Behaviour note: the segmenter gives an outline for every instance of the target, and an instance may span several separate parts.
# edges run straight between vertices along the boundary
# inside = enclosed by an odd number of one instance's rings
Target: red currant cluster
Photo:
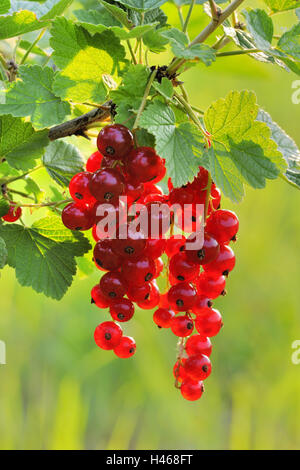
[[[135,309],[134,303],[146,310],[156,308],[153,318],[158,328],[169,328],[180,339],[178,359],[174,367],[175,383],[186,400],[195,400],[201,397],[203,390],[203,380],[210,376],[211,366],[209,358],[212,349],[210,338],[218,334],[222,326],[222,318],[218,310],[212,308],[212,300],[225,293],[226,277],[235,266],[235,256],[228,243],[235,239],[239,224],[236,215],[230,211],[220,209],[221,192],[211,180],[208,173],[202,166],[193,182],[179,188],[173,188],[172,181],[168,181],[169,193],[165,195],[157,183],[163,179],[166,172],[164,162],[151,147],[135,147],[132,133],[124,126],[115,124],[104,127],[99,134],[97,141],[98,151],[89,157],[85,171],[74,176],[70,183],[69,190],[74,202],[66,206],[62,213],[63,224],[72,230],[86,230],[91,228],[96,243],[93,254],[95,263],[98,269],[105,272],[98,283],[91,291],[92,302],[102,309],[109,308],[112,321],[106,321],[97,326],[94,336],[96,344],[102,349],[113,350],[118,357],[127,358],[135,354],[136,346],[134,339],[124,335],[118,322],[127,322],[133,317]],[[136,230],[137,211],[133,217],[130,212],[131,207],[144,207],[148,224],[147,236],[142,230]],[[199,221],[198,205],[205,207],[201,217],[206,223],[201,245],[197,246]],[[114,215],[114,237],[100,223],[109,215]],[[166,277],[167,288],[161,293],[156,281],[160,274]],[[184,214],[184,223],[177,224],[174,207]],[[127,209],[122,211],[121,196],[127,196]],[[181,228],[180,234],[174,234],[175,225]],[[198,334],[192,335],[194,327]],[[156,235],[152,236],[154,226]],[[105,205],[106,210],[99,211]],[[171,210],[164,211],[165,206]]]

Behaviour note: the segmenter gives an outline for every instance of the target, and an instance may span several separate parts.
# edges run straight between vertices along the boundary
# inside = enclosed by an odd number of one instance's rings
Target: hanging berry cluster
[[[225,293],[226,278],[235,265],[235,255],[228,243],[235,241],[239,223],[236,215],[232,211],[220,209],[221,192],[211,180],[208,171],[201,167],[193,182],[179,188],[174,188],[169,178],[168,185],[168,195],[156,184],[164,178],[166,173],[164,161],[158,156],[153,148],[135,146],[132,132],[123,125],[114,124],[104,127],[98,135],[97,144],[98,150],[89,157],[85,171],[73,176],[69,186],[70,194],[74,201],[63,208],[62,219],[65,226],[72,230],[91,230],[96,243],[93,254],[94,261],[98,269],[105,272],[97,285],[92,288],[91,294],[92,302],[102,309],[109,308],[111,320],[105,321],[96,327],[94,335],[95,342],[100,348],[113,351],[119,358],[129,358],[135,353],[136,345],[133,337],[125,336],[119,323],[125,323],[133,317],[136,303],[140,309],[150,310],[156,308],[153,317],[154,323],[160,328],[168,328],[179,338],[177,362],[174,367],[175,384],[186,400],[198,400],[204,391],[203,382],[211,373],[210,357],[212,350],[210,338],[218,334],[223,324],[221,314],[212,307],[212,301]],[[129,214],[129,209],[138,204],[146,209],[149,236],[145,237],[142,231],[133,230],[134,219]],[[201,247],[190,248],[197,238],[197,205],[204,205],[202,217],[205,226]],[[100,222],[109,214],[114,216],[114,237],[108,237]],[[173,206],[181,208],[184,222],[179,233],[174,235],[175,215],[172,211]],[[161,293],[156,280],[160,277],[165,280],[166,288]],[[127,196],[127,211],[122,210],[121,196]],[[151,226],[157,227],[157,236],[153,238]],[[171,208],[171,212],[160,210],[165,205]],[[99,210],[103,204],[109,204],[104,212]]]

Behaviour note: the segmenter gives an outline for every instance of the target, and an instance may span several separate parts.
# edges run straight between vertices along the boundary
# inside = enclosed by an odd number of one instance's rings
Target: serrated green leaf
[[[173,91],[173,86],[170,80],[164,77],[161,82],[161,83],[154,81],[153,86],[154,89],[165,98],[168,100],[169,100],[172,98],[174,90]]]
[[[2,15],[8,12],[10,8],[10,0],[1,0],[0,9],[0,15]]]
[[[146,47],[152,52],[157,53],[163,52],[166,48],[165,46],[169,43],[169,39],[163,36],[161,30],[152,30],[145,34],[143,38],[143,42]]]
[[[168,173],[175,187],[181,186],[192,180],[197,173],[200,163],[199,159],[195,156],[194,147],[198,142],[196,141],[192,126],[188,123],[183,123],[176,126],[174,113],[171,108],[159,101],[155,101],[147,107],[147,109],[143,112],[139,122],[140,126],[148,130],[155,137],[156,143],[155,147],[159,155],[166,160],[166,165]]]
[[[74,175],[84,169],[84,158],[76,147],[63,141],[54,141],[48,146],[42,160],[45,167],[52,178],[61,186],[67,186]]]
[[[112,75],[119,66],[119,63],[125,60],[125,49],[121,46],[120,41],[111,31],[104,31],[103,33],[92,36],[83,28],[75,25],[70,21],[63,18],[57,18],[54,22],[51,31],[52,36],[50,40],[51,46],[54,50],[52,57],[55,64],[62,69],[56,76],[53,87],[54,93],[62,98],[71,99],[77,102],[92,101],[90,102],[100,103],[104,101],[107,94],[103,79],[107,75]]]
[[[54,18],[60,15],[65,11],[68,6],[70,6],[73,0],[47,0],[43,3],[34,2],[26,0],[11,0],[11,6],[10,13],[18,12],[20,10],[25,10],[30,11],[35,13],[38,19],[45,20],[49,20]]]
[[[273,27],[273,21],[265,11],[261,9],[254,9],[256,10],[244,11],[243,13],[246,20],[248,29],[254,39],[258,49],[263,49],[261,50],[270,49],[272,40],[274,28]]]
[[[154,9],[159,7],[163,4],[168,0],[119,0],[119,3],[125,6],[134,10],[141,11],[145,11]]]
[[[164,27],[167,23],[168,18],[161,8],[157,8],[144,12],[137,11],[130,9],[127,12],[129,20],[136,26],[138,25],[151,23],[158,22],[160,27],[160,28]]]
[[[38,129],[48,127],[63,122],[65,118],[71,111],[69,103],[63,101],[52,93],[52,88],[54,77],[54,71],[48,67],[42,67],[38,65],[30,65],[28,66],[20,66],[19,71],[20,80],[17,81],[10,87],[5,95],[5,103],[0,104],[0,113],[5,114],[11,114],[16,117],[30,116],[32,124]]]
[[[216,60],[215,50],[207,45],[203,44],[196,44],[188,47],[189,42],[187,36],[181,31],[175,28],[172,28],[161,33],[162,35],[170,40],[172,46],[172,50],[175,55],[180,58],[184,58],[188,60],[192,60],[196,58],[203,62],[207,66],[211,65],[212,62]]]
[[[33,31],[35,31],[48,26],[50,22],[46,21],[39,21],[34,13],[29,11],[19,11],[11,15],[5,16],[0,17],[0,40],[15,37]]]
[[[1,269],[6,265],[8,253],[7,254],[7,250],[5,242],[2,237],[1,239],[0,237],[0,269]]]
[[[49,130],[35,131],[30,122],[24,122],[21,118],[17,118],[10,115],[3,116],[0,116],[0,156],[5,157],[10,166],[17,169],[27,170],[33,167],[36,159],[41,157],[44,151],[44,148],[49,144],[48,131]]]
[[[287,177],[289,181],[295,185],[297,185],[300,190],[300,169],[298,170],[294,170],[288,169],[286,172],[286,177]]]
[[[292,57],[299,60],[300,58],[300,23],[296,24],[298,25],[295,25],[288,31],[282,35],[278,42],[278,47],[283,51],[288,54]]]
[[[299,4],[299,0],[264,0],[265,2],[273,12],[277,12],[284,11],[291,9],[295,9]]]
[[[17,279],[22,286],[31,286],[36,292],[41,293],[58,300],[61,299],[71,284],[76,271],[76,266],[75,257],[81,256],[88,251],[91,247],[88,241],[82,234],[72,232],[64,227],[59,217],[54,216],[50,216],[35,222],[32,227],[28,228],[17,224],[13,224],[0,226],[0,235],[4,240],[6,244],[8,252],[8,262],[10,266],[15,267]]]
[[[118,21],[122,24],[129,29],[132,25],[127,15],[127,14],[128,13],[118,6],[102,0],[99,0],[102,6]]]
[[[104,6],[100,6],[97,10],[88,10],[82,9],[74,11],[75,16],[80,22],[84,23],[88,23],[96,25],[99,24],[108,27],[117,26],[121,27],[122,23],[115,18]],[[131,27],[131,22],[130,25]]]
[[[10,206],[8,201],[4,197],[0,197],[0,218],[8,213],[9,209]]]

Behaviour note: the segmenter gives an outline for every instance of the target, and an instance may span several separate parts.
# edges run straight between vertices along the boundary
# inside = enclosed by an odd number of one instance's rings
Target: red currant
[[[89,157],[86,163],[86,169],[87,171],[92,173],[95,172],[101,168],[101,164],[103,157],[103,155],[98,151],[96,151]]]
[[[239,221],[235,213],[231,211],[219,209],[213,212],[207,220],[206,226],[206,230],[221,244],[227,243],[231,240],[235,240],[238,231],[239,225]]]
[[[223,274],[224,276],[228,276],[229,272],[232,271],[235,266],[235,256],[233,250],[227,245],[220,245],[220,252],[218,256],[212,261],[204,266],[204,271],[212,273]]]
[[[128,157],[127,166],[127,170],[129,174],[132,178],[136,179],[142,182],[148,182],[155,179],[161,173],[163,165],[162,159],[158,156],[153,148],[147,147],[139,147],[132,150]]]
[[[98,284],[94,286],[91,291],[91,303],[97,304],[95,305],[100,308],[102,308],[100,309],[107,308],[109,305],[109,300],[104,296],[99,284]]]
[[[146,310],[150,310],[157,306],[159,304],[160,298],[160,294],[159,289],[155,281],[151,281],[153,282],[150,282],[150,290],[149,297],[145,300],[137,303],[137,305],[141,308]]]
[[[183,207],[186,204],[192,204],[194,201],[194,194],[192,188],[189,186],[184,186],[179,188],[175,188],[170,191],[169,198],[170,204],[173,205],[178,204]]]
[[[123,336],[120,342],[117,347],[114,348],[114,353],[120,358],[128,358],[135,354],[136,348],[136,344],[133,338],[131,337]]]
[[[122,273],[125,279],[128,279],[128,284],[138,285],[142,285],[146,282],[150,282],[154,278],[156,273],[156,269],[155,262],[151,259],[144,255],[141,255],[137,260],[133,260],[129,259],[123,262],[122,267]]]
[[[193,380],[204,380],[210,375],[211,371],[211,363],[208,357],[203,354],[196,354],[198,355],[189,356],[186,361],[184,367],[185,371],[189,378]]]
[[[177,235],[175,236],[171,236],[168,240],[167,238],[166,244],[165,251],[168,257],[170,258],[176,254],[180,251],[183,251],[186,240],[186,239],[182,234],[181,236]]]
[[[187,379],[182,382],[181,387],[181,393],[182,395],[186,400],[193,401],[200,399],[204,391],[203,381],[196,381],[189,379]]]
[[[75,175],[74,175],[69,184],[69,191],[71,196],[75,202],[81,201],[87,204],[92,204],[95,202],[95,198],[91,194],[89,188],[89,184],[92,177],[92,173],[86,172],[81,172]]]
[[[187,376],[185,371],[184,366],[186,359],[187,358],[182,358],[176,362],[173,368],[173,374],[177,382],[181,383],[183,380],[187,379]]]
[[[94,333],[94,338],[97,345],[101,348],[107,350],[111,350],[117,347],[121,341],[122,335],[122,331],[121,327],[117,324],[111,321],[106,321],[97,326]]]
[[[170,272],[175,279],[180,282],[185,281],[190,281],[194,279],[198,276],[199,272],[199,265],[195,264],[194,262],[189,260],[185,252],[179,252],[171,258],[169,268]]]
[[[205,308],[201,314],[202,315],[198,315],[195,321],[195,327],[199,334],[210,337],[216,336],[219,332],[222,326],[223,326],[222,317],[218,310],[209,308]]]
[[[118,230],[117,237],[113,241],[112,247],[115,252],[124,258],[130,259],[128,258],[137,259],[144,252],[146,245],[146,239],[143,233],[139,231],[135,231],[130,225],[121,225]]]
[[[192,356],[200,354],[203,354],[208,357],[211,355],[212,350],[212,346],[211,342],[209,338],[198,334],[192,336],[190,336],[187,340],[185,347],[186,352],[188,356]]]
[[[212,307],[213,304],[211,300],[207,297],[203,295],[198,295],[195,303],[192,308],[192,314],[193,312],[196,316],[197,315],[202,312],[202,309],[208,307]]]
[[[197,295],[196,290],[192,285],[187,282],[181,282],[171,287],[168,293],[168,297],[169,303],[172,309],[176,311],[186,311],[192,308],[196,300]]]
[[[134,145],[133,135],[130,130],[126,127],[120,124],[115,124],[113,125],[105,126],[100,132],[97,139],[97,146],[99,151],[104,155],[112,158],[121,160],[130,152]]]
[[[94,224],[94,219],[92,211],[90,207],[85,204],[81,202],[75,202],[69,204],[65,206],[62,212],[62,222],[68,229],[73,230],[87,230],[91,228]]]
[[[129,283],[127,294],[127,296],[131,301],[136,302],[141,302],[145,301],[149,298],[151,290],[151,284],[149,283],[145,283],[140,286],[130,285]]]
[[[125,322],[130,320],[133,317],[134,313],[134,307],[133,303],[129,300],[125,298],[121,298],[112,302],[110,306],[110,313],[113,319],[121,322]]]
[[[125,180],[123,176],[117,169],[113,168],[108,168],[99,170],[93,174],[90,182],[89,187],[90,191],[94,198],[101,202],[117,202],[120,195],[124,194],[125,186]]]
[[[200,234],[196,233],[192,234],[187,240],[185,247],[186,254],[187,258],[195,263],[202,265],[209,263],[215,259],[218,255],[220,251],[220,247],[219,244],[212,236],[205,232],[204,234],[204,238],[202,246],[200,247],[193,248],[193,244],[200,244],[196,241],[201,239]]]
[[[226,280],[224,276],[213,273],[206,272],[202,272],[199,277],[197,281],[197,285],[198,293],[211,299],[214,299],[221,295],[223,295],[227,292],[225,290]]]
[[[100,280],[100,287],[103,293],[108,299],[113,300],[121,298],[126,294],[128,286],[120,272],[115,271],[105,273]]]
[[[120,256],[115,253],[112,249],[112,241],[108,239],[104,239],[97,242],[94,248],[94,253],[93,251],[94,258],[96,265],[105,270],[113,271],[118,269],[121,265],[122,260]]]
[[[171,310],[164,308],[159,308],[154,312],[153,319],[156,325],[160,328],[169,328],[172,320],[175,315],[175,313]]]
[[[160,257],[164,252],[166,245],[166,240],[162,238],[148,238],[146,244],[145,252],[144,253],[151,258],[155,259]]]
[[[170,325],[171,330],[173,334],[179,337],[183,337],[190,336],[192,333],[194,328],[194,324],[192,319],[187,315],[177,315],[172,318]]]
[[[14,222],[18,220],[21,216],[22,215],[22,211],[21,207],[18,207],[14,204],[12,202],[7,213],[3,216],[2,217],[4,221],[9,222]]]

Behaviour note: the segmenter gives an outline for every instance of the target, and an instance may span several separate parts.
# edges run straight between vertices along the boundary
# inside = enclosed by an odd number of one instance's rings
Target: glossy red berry
[[[96,151],[89,157],[86,163],[86,170],[89,172],[93,173],[100,169],[101,168],[101,164],[103,157],[103,155],[98,151]]]
[[[142,285],[145,283],[150,281],[155,278],[156,273],[156,269],[155,262],[151,259],[145,255],[141,255],[137,260],[133,260],[129,259],[123,261],[122,266],[122,273],[124,278],[128,280],[128,284],[138,285]]]
[[[21,207],[16,207],[16,205],[15,204],[11,204],[7,213],[3,216],[2,217],[3,220],[7,222],[14,222],[18,220],[21,216],[22,215],[22,211]]]
[[[107,321],[98,325],[95,330],[94,334],[94,338],[97,345],[101,348],[107,350],[111,350],[117,347],[121,340],[122,336],[122,331],[121,327],[117,324],[111,321]]]
[[[136,201],[143,195],[144,191],[144,184],[138,181],[132,180],[128,178],[127,177],[125,184],[125,190],[124,192],[127,197],[127,204],[131,204]]]
[[[181,358],[179,362],[179,360],[177,360],[173,368],[173,374],[177,382],[181,383],[183,380],[187,379],[187,376],[185,371],[184,366],[186,359],[187,358]]]
[[[202,272],[199,277],[196,283],[197,285],[198,292],[200,295],[205,296],[211,299],[214,299],[221,295],[224,295],[225,293],[226,280],[224,276],[213,273],[206,272]]]
[[[127,164],[127,171],[131,177],[139,181],[144,182],[149,182],[157,177],[161,173],[163,165],[162,159],[158,156],[153,148],[149,147],[139,147],[132,150],[128,157]]]
[[[150,310],[157,306],[159,304],[160,298],[160,294],[159,289],[155,281],[151,281],[153,282],[150,282],[150,290],[149,297],[145,300],[137,303],[137,305],[141,308],[146,310]]]
[[[65,206],[62,212],[62,222],[68,229],[73,230],[87,230],[91,228],[94,224],[94,219],[93,214],[91,208],[87,205],[81,202],[75,202],[69,204]]]
[[[131,301],[136,302],[141,302],[145,301],[149,298],[151,290],[151,284],[149,283],[145,283],[140,286],[136,286],[133,284],[129,284],[127,294],[127,296]]]
[[[192,333],[194,328],[194,324],[192,319],[187,315],[177,315],[172,318],[170,325],[171,330],[173,334],[179,337],[183,337],[190,336]]]
[[[170,272],[175,279],[179,282],[186,281],[190,281],[194,279],[198,276],[199,272],[199,263],[198,265],[188,259],[185,252],[179,252],[171,258],[169,268]]]
[[[211,371],[211,363],[208,357],[203,354],[196,354],[198,355],[189,356],[186,361],[184,366],[187,376],[193,380],[204,380],[210,375]]]
[[[193,306],[192,309],[192,314],[193,312],[196,316],[197,315],[202,312],[203,307],[204,308],[208,308],[212,307],[213,303],[209,298],[203,295],[199,295],[198,293],[196,301]]]
[[[92,175],[89,187],[91,193],[94,198],[101,202],[118,202],[119,196],[123,194],[125,189],[125,180],[123,176],[117,169],[113,168],[104,168],[106,169],[99,170]]]
[[[235,256],[233,250],[227,245],[221,245],[219,254],[213,261],[209,263],[204,266],[204,271],[212,273],[222,274],[227,277],[230,271],[231,272],[235,266]]]
[[[110,313],[113,319],[117,321],[123,322],[127,322],[128,321],[133,317],[134,313],[134,307],[133,303],[129,300],[125,298],[121,298],[112,302],[110,305]]]
[[[205,308],[202,313],[198,315],[195,321],[195,325],[196,329],[200,335],[203,335],[208,337],[212,337],[217,335],[222,327],[223,326],[222,317],[218,310],[209,308]]]
[[[204,391],[203,381],[196,381],[189,379],[187,379],[182,382],[181,387],[181,393],[183,397],[184,398],[189,401],[194,401],[200,399]]]
[[[231,240],[235,240],[239,227],[239,221],[235,213],[231,211],[220,209],[213,212],[207,220],[206,227],[206,231],[208,232],[221,244],[227,243]]]
[[[196,300],[197,295],[196,290],[193,285],[186,282],[181,282],[171,287],[168,293],[168,297],[169,303],[172,309],[176,311],[186,311],[192,308]]]
[[[166,245],[166,240],[162,238],[148,238],[146,244],[145,251],[144,253],[151,258],[155,259],[160,257],[164,252]]]
[[[136,350],[136,344],[133,338],[131,337],[126,336],[122,336],[121,340],[117,347],[114,348],[114,353],[120,358],[128,358],[134,355],[134,354]]]
[[[143,254],[146,246],[146,239],[143,233],[139,231],[134,230],[130,225],[123,225],[119,227],[117,233],[117,237],[113,241],[112,247],[115,252],[124,258],[131,259],[129,258],[136,259]]]
[[[69,191],[71,196],[75,202],[81,201],[87,204],[92,204],[95,202],[95,198],[91,195],[89,187],[90,182],[92,177],[92,173],[88,172],[80,172],[73,176],[69,184]]]
[[[169,328],[171,324],[172,319],[175,317],[175,313],[171,310],[164,308],[158,308],[154,313],[153,318],[154,322],[158,327],[163,328]]]
[[[130,152],[134,145],[133,135],[130,130],[126,127],[120,124],[112,124],[104,127],[100,132],[97,139],[97,146],[99,151],[105,156],[113,158],[117,160],[119,159],[122,160]]]
[[[186,239],[182,234],[181,236],[177,235],[176,236],[172,236],[168,239],[166,240],[166,244],[165,251],[168,257],[170,258],[179,252],[179,251],[183,251],[186,240]]]
[[[111,271],[116,270],[121,266],[122,260],[120,256],[115,253],[112,249],[112,241],[109,239],[104,239],[97,242],[94,248],[93,254],[96,265],[105,270]]]
[[[101,289],[99,284],[98,284],[94,286],[91,291],[91,302],[92,304],[96,304],[96,306],[103,309],[103,308],[107,308],[109,306],[110,302],[107,298],[103,293]]]
[[[203,354],[208,357],[211,355],[212,349],[212,345],[210,340],[208,337],[200,335],[201,334],[195,334],[197,335],[193,335],[188,338],[185,347],[186,353],[190,356],[198,355],[199,354]]]
[[[185,246],[185,250],[187,258],[193,262],[202,265],[209,263],[215,259],[218,255],[220,251],[220,247],[219,244],[212,236],[205,232],[203,239],[203,243],[201,243],[201,237],[200,233],[194,233],[188,238]],[[193,245],[196,245],[194,249]]]
[[[171,205],[180,204],[178,205],[183,206],[186,204],[192,204],[194,200],[194,195],[193,191],[191,187],[187,185],[179,188],[175,188],[171,190],[169,196],[169,200]]]
[[[120,299],[126,294],[127,290],[127,284],[120,272],[115,271],[111,271],[113,272],[108,272],[103,275],[100,281],[100,287],[103,293],[108,299],[113,300]]]

